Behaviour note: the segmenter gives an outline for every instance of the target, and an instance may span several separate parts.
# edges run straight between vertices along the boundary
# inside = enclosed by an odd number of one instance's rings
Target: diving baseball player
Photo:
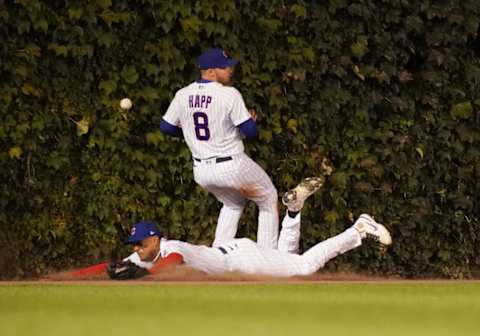
[[[197,59],[202,78],[177,91],[160,123],[160,130],[166,134],[179,137],[183,136],[192,154],[193,170],[195,182],[213,194],[223,205],[219,215],[213,245],[217,247],[235,237],[240,219],[247,199],[253,200],[259,207],[257,241],[260,248],[277,248],[279,218],[277,206],[277,191],[269,177],[261,167],[245,154],[242,138],[252,139],[256,137],[257,131],[256,124],[246,107],[242,96],[238,90],[229,85],[233,74],[233,67],[239,62],[228,57],[222,49],[215,48],[204,51]]]
[[[273,249],[261,247],[248,238],[234,239],[214,247],[200,246],[174,240],[168,240],[162,237],[160,232],[154,223],[149,221],[142,221],[134,224],[127,243],[132,244],[135,252],[121,262],[108,265],[107,271],[110,277],[118,280],[135,278],[154,273],[166,268],[183,263],[192,268],[211,274],[217,274],[229,272],[239,272],[249,274],[259,274],[284,277],[312,274],[322,267],[330,260],[338,255],[360,246],[364,238],[372,238],[385,245],[390,245],[392,241],[389,231],[367,214],[362,214],[356,221],[353,226],[340,234],[317,244],[301,255],[289,253]],[[317,190],[318,181],[314,178],[305,180],[292,191],[286,193],[283,199],[288,209],[281,229],[290,228],[292,232],[300,229],[300,211],[306,198],[311,195],[313,190]],[[285,244],[298,245],[299,233],[285,235],[284,239],[290,241]]]

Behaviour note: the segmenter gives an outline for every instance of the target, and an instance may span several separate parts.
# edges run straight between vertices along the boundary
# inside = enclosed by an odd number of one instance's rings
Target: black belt
[[[215,158],[215,162],[218,163],[224,162],[227,161],[232,160],[232,157],[230,156],[226,157],[221,157]],[[200,162],[205,160],[197,159],[199,158],[194,158],[195,161]],[[207,160],[209,159],[204,159]]]
[[[216,247],[224,254],[228,254],[227,251],[227,250],[222,247]]]

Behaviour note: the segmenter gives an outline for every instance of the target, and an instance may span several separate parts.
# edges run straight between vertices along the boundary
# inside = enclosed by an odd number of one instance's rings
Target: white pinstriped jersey
[[[184,263],[188,266],[201,271],[208,273],[216,274],[228,272],[225,260],[225,256],[218,249],[200,245],[195,245],[176,240],[168,240],[161,237],[160,244],[160,249],[159,254],[154,261],[149,262],[141,261],[139,255],[135,252],[123,260],[129,260],[139,266],[147,269],[151,269],[159,258],[164,258],[173,252],[182,255]]]
[[[201,79],[179,90],[176,94],[163,118],[169,124],[182,127],[183,135],[193,157],[193,170],[195,182],[214,195],[223,205],[218,219],[213,247],[228,241],[235,237],[240,219],[247,199],[253,200],[259,208],[257,241],[260,247],[276,248],[278,237],[278,211],[277,207],[278,197],[277,192],[271,180],[261,167],[245,154],[242,138],[238,126],[247,121],[251,118],[241,95],[238,90],[214,81],[208,81]],[[218,161],[219,157],[225,160]]]
[[[193,157],[200,159],[233,155],[242,153],[244,149],[242,138],[237,126],[246,121],[251,117],[238,90],[232,87],[225,86],[217,82],[199,82],[193,83],[179,90],[176,94],[163,118],[167,122],[173,125],[181,126],[185,140],[192,153]]]

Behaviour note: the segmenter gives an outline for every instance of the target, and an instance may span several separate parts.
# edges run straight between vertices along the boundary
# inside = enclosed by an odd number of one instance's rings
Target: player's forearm
[[[70,272],[70,275],[76,277],[82,277],[94,275],[104,274],[108,265],[108,262],[103,262],[105,263],[102,263],[90,266]]]
[[[177,253],[172,253],[167,256],[157,261],[153,267],[149,269],[150,274],[154,274],[162,270],[179,265],[183,263],[183,257],[181,254]]]
[[[181,137],[183,136],[183,132],[181,128],[171,124],[164,120],[162,120],[160,124],[160,131],[165,134],[175,137]]]
[[[256,124],[254,120],[251,118],[239,125],[238,126],[239,129],[242,134],[244,134],[247,139],[252,139],[256,138],[257,134],[257,128]]]

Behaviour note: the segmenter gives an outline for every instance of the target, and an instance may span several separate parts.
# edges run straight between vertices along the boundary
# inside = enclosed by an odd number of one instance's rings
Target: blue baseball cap
[[[131,229],[130,234],[127,240],[126,244],[133,244],[141,241],[149,237],[154,236],[162,236],[157,226],[154,222],[146,220],[142,220],[134,224]]]
[[[230,58],[223,49],[219,48],[211,48],[206,50],[199,56],[197,61],[199,69],[204,70],[212,68],[224,68],[231,67],[237,65],[240,61]]]

